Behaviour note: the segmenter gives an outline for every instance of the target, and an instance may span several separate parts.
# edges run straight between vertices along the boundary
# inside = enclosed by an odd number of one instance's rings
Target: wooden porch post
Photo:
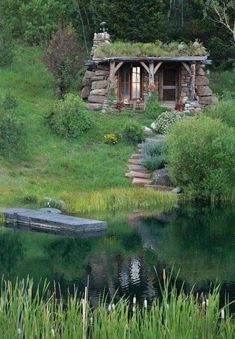
[[[190,69],[191,67],[191,72],[190,87],[190,100],[195,100],[195,86],[196,70],[196,64],[194,63],[192,63]]]
[[[149,64],[149,84],[154,83],[154,64],[152,60]]]

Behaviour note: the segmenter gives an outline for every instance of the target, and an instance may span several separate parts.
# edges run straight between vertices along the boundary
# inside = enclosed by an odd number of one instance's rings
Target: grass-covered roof
[[[208,54],[203,44],[197,41],[191,42],[187,44],[183,42],[179,42],[175,41],[168,44],[162,43],[161,41],[157,41],[154,43],[142,43],[120,42],[114,42],[101,47],[98,47],[95,51],[94,57],[102,59],[106,58],[119,57],[166,57],[189,56],[204,56]]]

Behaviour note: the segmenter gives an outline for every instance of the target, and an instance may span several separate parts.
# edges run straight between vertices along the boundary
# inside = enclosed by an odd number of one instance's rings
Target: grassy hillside
[[[63,139],[55,135],[44,123],[44,116],[50,109],[55,99],[53,92],[53,78],[42,63],[42,51],[37,47],[17,46],[14,63],[10,67],[0,68],[0,95],[11,92],[20,102],[20,114],[27,125],[29,136],[29,153],[27,159],[23,161],[7,161],[3,158],[0,159],[0,206],[6,206],[25,205],[25,198],[35,196],[40,199],[46,196],[62,197],[66,194],[75,192],[96,190],[119,187],[130,187],[130,181],[124,177],[128,157],[134,149],[132,146],[119,142],[116,146],[103,144],[103,134],[110,132],[119,133],[127,120],[136,119],[144,123],[148,122],[142,113],[125,113],[103,114],[99,112],[93,112],[95,125],[91,131],[78,140],[72,141]]]

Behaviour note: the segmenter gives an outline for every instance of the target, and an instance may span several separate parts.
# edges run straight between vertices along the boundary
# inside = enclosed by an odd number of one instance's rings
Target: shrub
[[[166,158],[169,174],[173,182],[177,185],[182,186],[188,192],[197,198],[214,199],[222,199],[231,198],[235,185],[235,134],[234,129],[229,127],[217,120],[202,116],[198,118],[194,118],[178,122],[172,126],[166,139]]]
[[[12,45],[11,41],[8,36],[5,36],[6,35],[1,32],[0,35],[0,66],[5,66],[11,64],[13,60],[13,52]]]
[[[14,97],[11,93],[7,93],[2,99],[0,105],[1,110],[5,111],[14,110],[18,107],[18,102],[16,98],[17,97]]]
[[[161,155],[157,155],[153,156],[146,156],[142,159],[141,164],[147,169],[151,171],[153,171],[164,167],[164,157]]]
[[[61,136],[67,138],[76,138],[85,132],[89,130],[92,126],[92,122],[89,113],[85,108],[83,101],[77,96],[73,94],[67,94],[63,100],[58,100],[55,104],[52,110],[45,118],[51,129]]]
[[[166,134],[168,131],[169,127],[177,121],[188,117],[191,116],[191,113],[187,111],[180,112],[176,111],[166,111],[162,113],[159,116],[156,120],[156,125],[157,127],[155,131],[158,133],[162,134]]]
[[[161,154],[164,150],[165,143],[164,140],[155,140],[157,141],[153,141],[145,142],[143,150],[144,155],[153,156]]]
[[[27,132],[24,123],[16,116],[14,112],[8,112],[6,113],[1,113],[0,122],[0,151],[1,155],[11,158],[11,156],[18,157],[24,156],[26,152],[26,138]]]
[[[235,127],[235,102],[231,100],[221,100],[223,101],[219,101],[215,106],[212,106],[208,108],[204,111],[204,114],[209,117],[216,119],[218,119],[225,123],[229,126],[231,127]]]
[[[148,98],[145,111],[147,117],[151,118],[152,119],[156,119],[166,108],[161,107],[158,101],[157,94],[157,92],[154,84],[150,84],[148,96]]]
[[[118,138],[115,134],[111,133],[107,133],[109,134],[105,134],[104,137],[104,141],[106,144],[110,144],[113,145],[117,144],[118,140]]]
[[[135,143],[135,144],[143,141],[144,139],[144,133],[142,127],[136,122],[130,121],[130,122],[125,125],[127,126],[125,126],[122,134],[125,141],[129,143]]]

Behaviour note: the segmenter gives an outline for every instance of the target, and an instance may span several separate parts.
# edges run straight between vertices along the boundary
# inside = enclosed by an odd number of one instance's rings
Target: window
[[[140,67],[133,67],[132,69],[131,86],[131,93],[132,99],[137,99],[141,98],[141,71]]]
[[[119,98],[122,100],[126,99],[130,100],[131,99],[135,100],[136,99],[140,99],[142,96],[142,91],[141,78],[142,80],[141,71],[141,67],[137,66],[132,67],[127,65],[126,65],[120,69],[119,74]]]

